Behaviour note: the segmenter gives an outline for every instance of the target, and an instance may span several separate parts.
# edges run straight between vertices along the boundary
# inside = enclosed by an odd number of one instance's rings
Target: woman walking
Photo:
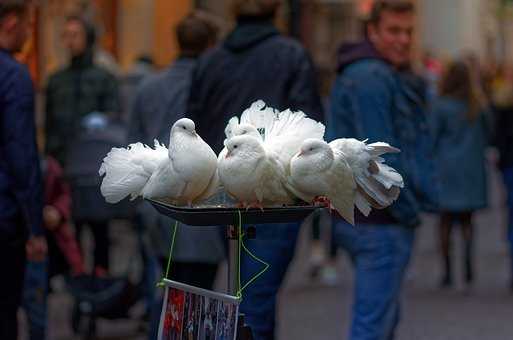
[[[433,103],[430,116],[434,136],[434,150],[437,163],[437,173],[441,187],[439,201],[440,217],[439,226],[442,263],[444,270],[441,282],[441,287],[448,287],[453,285],[451,262],[451,233],[453,225],[459,222],[464,243],[464,272],[466,285],[471,285],[474,279],[473,253],[474,241],[474,234],[472,220],[474,212],[487,206],[487,191],[485,161],[484,155],[488,137],[489,128],[488,115],[478,93],[476,81],[468,64],[458,61],[449,66],[440,84],[440,95]]]

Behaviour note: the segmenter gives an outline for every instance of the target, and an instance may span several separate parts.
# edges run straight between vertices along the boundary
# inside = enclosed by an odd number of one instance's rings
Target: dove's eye
[[[238,148],[238,145],[234,145],[234,149]]]
[[[185,130],[186,130],[186,127],[184,126],[181,127]]]

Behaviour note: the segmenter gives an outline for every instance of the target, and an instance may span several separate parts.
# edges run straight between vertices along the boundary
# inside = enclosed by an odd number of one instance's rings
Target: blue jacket
[[[485,149],[488,144],[491,126],[490,114],[486,111],[481,112],[476,120],[471,121],[466,117],[468,107],[463,101],[447,97],[441,97],[434,100],[430,112],[429,117],[433,133],[437,175],[437,180],[441,185],[439,200],[439,208],[444,211],[456,212],[465,211],[472,211],[480,208],[484,208],[487,204],[487,185],[485,161]]]
[[[290,109],[303,111],[312,119],[323,121],[323,110],[317,86],[313,64],[304,48],[296,41],[281,35],[270,22],[262,18],[246,18],[239,21],[237,27],[228,36],[223,44],[206,53],[199,61],[193,77],[187,114],[196,122],[196,127],[200,135],[217,152],[221,151],[225,137],[224,130],[229,119],[234,116],[239,115],[255,101],[261,99],[274,108],[281,110]]]
[[[369,219],[357,218],[362,223],[373,223],[380,224],[397,223],[407,226],[416,226],[419,222],[419,213],[422,207],[433,207],[437,193],[432,175],[434,168],[431,149],[432,144],[424,111],[424,90],[421,82],[410,73],[397,71],[389,64],[382,59],[369,43],[352,46],[347,52],[343,50],[340,61],[339,74],[335,82],[331,98],[331,110],[327,117],[327,135],[329,140],[345,137],[351,137],[372,142],[386,142],[402,150],[401,154],[385,156],[386,162],[400,173],[405,181],[405,186],[396,202],[384,211],[373,211]]]
[[[34,93],[31,78],[26,68],[13,59],[11,55],[5,50],[0,50],[0,236],[1,240],[22,236],[26,237],[29,233],[42,235],[42,209],[43,205],[42,184],[36,140],[34,109]]]

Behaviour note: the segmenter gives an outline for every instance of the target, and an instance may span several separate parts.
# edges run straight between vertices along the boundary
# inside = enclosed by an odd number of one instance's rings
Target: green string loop
[[[256,256],[245,246],[244,241],[244,235],[246,235],[242,233],[242,218],[240,210],[238,210],[238,225],[239,243],[238,266],[238,290],[236,295],[242,302],[242,292],[250,285],[266,272],[269,269],[270,265]],[[264,267],[261,271],[256,274],[241,287],[241,283],[240,279],[241,275],[241,248],[252,258],[256,261],[264,265]]]
[[[169,272],[171,267],[172,257],[175,241],[176,234],[178,226],[179,221],[176,221],[174,225],[174,229],[173,231],[170,249],[166,271],[165,275],[161,280],[161,281],[157,283],[157,287],[163,287],[164,285],[164,279],[169,279]]]

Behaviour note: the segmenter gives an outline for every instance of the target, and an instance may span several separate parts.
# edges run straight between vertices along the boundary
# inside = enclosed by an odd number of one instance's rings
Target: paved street
[[[461,270],[457,272],[458,285],[454,290],[442,291],[438,289],[439,272],[435,222],[432,217],[426,216],[424,225],[418,230],[415,254],[407,279],[404,296],[403,317],[397,339],[402,340],[450,340],[500,340],[513,339],[513,297],[507,289],[508,273],[507,251],[504,234],[504,217],[501,212],[501,193],[497,186],[497,177],[491,178],[493,195],[490,209],[481,213],[477,219],[476,285],[472,290],[466,290],[461,284]],[[288,275],[286,284],[280,298],[280,316],[279,339],[292,340],[322,340],[345,339],[348,328],[352,285],[351,268],[342,253],[338,258],[339,280],[335,285],[326,285],[319,282],[312,282],[308,276],[308,257],[309,253],[308,230],[304,229],[298,247],[298,252]],[[65,293],[53,294],[51,301],[50,339],[73,339],[68,321],[70,316],[70,299]],[[118,339],[136,340],[145,339],[141,334],[137,335],[137,324],[132,321],[99,321],[99,338],[111,340]],[[126,250],[134,248],[133,236],[126,232],[127,226],[116,226],[112,233],[116,267],[121,271],[131,259]],[[455,237],[455,255],[461,254],[459,237]],[[458,270],[463,266],[456,264],[454,268]],[[220,278],[219,285],[224,283]]]

